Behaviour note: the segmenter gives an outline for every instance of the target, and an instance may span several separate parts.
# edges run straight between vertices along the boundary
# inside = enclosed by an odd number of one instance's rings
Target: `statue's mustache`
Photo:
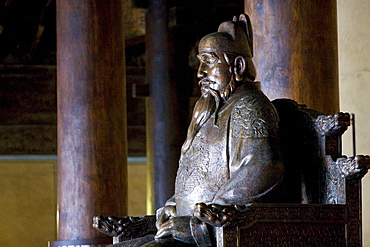
[[[217,109],[218,107],[220,102],[219,98],[220,98],[224,101],[226,101],[234,90],[236,86],[236,84],[234,78],[235,77],[231,77],[228,85],[220,89],[216,90],[212,89],[211,85],[219,83],[209,79],[208,77],[205,77],[201,79],[198,83],[200,87],[202,96],[205,97],[210,93],[213,97],[214,95],[217,105]]]
[[[201,86],[206,86],[211,84],[215,84],[215,82],[206,77],[204,79],[203,77],[200,81],[199,79],[198,85]]]
[[[217,108],[220,102],[219,97],[219,93],[215,90],[209,87],[212,83],[213,84],[217,83],[207,78],[202,78],[198,83],[200,87],[201,85],[201,92],[203,97],[207,97],[209,94],[213,96],[215,98],[217,106]]]

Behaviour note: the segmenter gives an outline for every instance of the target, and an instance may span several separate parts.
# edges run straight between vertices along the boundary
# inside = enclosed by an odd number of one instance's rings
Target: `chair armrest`
[[[99,231],[109,236],[113,237],[120,242],[120,241],[132,239],[148,235],[149,234],[156,234],[157,230],[155,225],[156,219],[154,215],[147,216],[133,217],[128,216],[124,217],[118,217],[110,216],[106,217],[102,216],[93,216],[93,227]]]

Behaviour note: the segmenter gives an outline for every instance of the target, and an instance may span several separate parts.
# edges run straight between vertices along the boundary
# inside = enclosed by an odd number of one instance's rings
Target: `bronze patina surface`
[[[284,170],[278,149],[278,116],[274,107],[267,97],[258,89],[254,80],[256,76],[256,71],[251,59],[253,55],[252,42],[252,30],[248,16],[241,15],[230,21],[224,22],[219,27],[218,32],[207,35],[200,41],[198,57],[200,64],[197,74],[202,95],[195,106],[185,142],[182,147],[175,187],[175,193],[165,206],[157,211],[156,226],[158,230],[153,240],[143,246],[181,246],[178,244],[186,244],[190,246],[211,246],[212,226],[221,226],[230,222],[229,212],[238,207],[244,208],[251,202],[270,202],[275,191],[282,179]],[[132,241],[119,243],[118,246],[136,246]],[[99,218],[96,218],[95,227],[99,229],[110,224],[99,224]],[[105,228],[105,233],[110,231]]]

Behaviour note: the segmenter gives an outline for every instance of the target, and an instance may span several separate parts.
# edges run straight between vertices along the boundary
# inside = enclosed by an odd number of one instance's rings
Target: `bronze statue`
[[[185,142],[182,148],[176,180],[174,196],[161,208],[157,212],[156,226],[158,230],[155,236],[144,239],[119,243],[118,246],[212,246],[212,226],[221,226],[230,223],[229,210],[247,210],[247,205],[253,202],[270,202],[283,177],[284,170],[278,148],[278,115],[270,100],[259,90],[254,81],[256,76],[256,71],[252,61],[253,52],[252,45],[252,31],[248,16],[242,15],[224,23],[219,26],[218,31],[202,38],[199,44],[199,52],[198,57],[200,64],[197,75],[200,80],[201,96],[195,106]]]

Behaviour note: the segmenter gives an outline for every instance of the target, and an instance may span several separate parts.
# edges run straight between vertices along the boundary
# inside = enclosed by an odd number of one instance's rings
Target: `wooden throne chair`
[[[214,227],[214,246],[220,247],[249,246],[342,246],[355,247],[362,246],[361,201],[361,178],[366,174],[370,164],[370,156],[358,155],[351,157],[343,156],[341,152],[341,137],[351,123],[351,115],[347,113],[338,113],[331,115],[325,115],[288,99],[278,99],[273,101],[280,117],[281,147],[286,173],[282,186],[283,190],[276,203],[251,204],[246,210],[235,207],[228,207],[229,221],[223,227]],[[112,236],[114,243],[155,233],[155,216],[127,217],[122,218],[97,216],[93,220],[93,226],[104,233]]]

